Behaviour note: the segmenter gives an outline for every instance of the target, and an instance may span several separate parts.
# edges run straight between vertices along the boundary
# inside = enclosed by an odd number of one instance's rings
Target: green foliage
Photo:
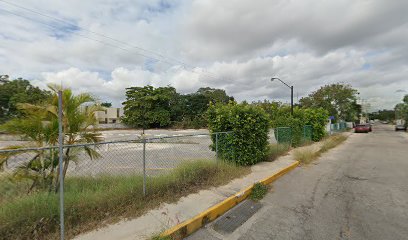
[[[216,89],[207,87],[203,88],[199,88],[196,93],[204,96],[213,104],[221,103],[222,104],[226,104],[230,101],[234,101],[234,98],[227,95],[225,91],[225,90],[220,89]]]
[[[176,90],[172,87],[163,87],[155,88],[152,86],[147,86],[143,87],[135,87],[127,88],[126,95],[126,100],[124,103],[124,114],[123,121],[127,124],[134,127],[141,127],[145,129],[149,127],[165,127],[170,125],[170,101],[177,95]]]
[[[14,117],[20,117],[23,113],[18,109],[17,105],[20,103],[25,103],[36,104],[47,100],[51,95],[50,91],[45,91],[31,85],[29,81],[20,78],[10,81],[5,78],[0,82],[0,123],[5,121]]]
[[[274,130],[274,134],[278,144],[283,145],[287,145],[291,146],[292,144],[292,128],[290,127],[275,127]]]
[[[259,201],[260,200],[267,194],[268,188],[267,186],[261,183],[255,183],[253,187],[250,196],[249,194],[249,198],[255,201]]]
[[[102,108],[103,107],[109,108],[113,105],[112,104],[111,102],[105,102],[101,103]]]
[[[408,95],[405,95],[402,100],[403,102],[398,104],[395,106],[395,110],[396,118],[400,120],[405,120],[405,126],[408,126]]]
[[[372,119],[378,119],[382,121],[391,121],[395,120],[395,116],[396,114],[395,110],[391,110],[383,109],[384,110],[380,110],[377,112],[369,113],[369,118]]]
[[[361,112],[361,106],[356,103],[357,98],[356,96],[358,92],[349,85],[337,83],[336,84],[326,85],[322,87],[316,91],[312,93],[307,97],[300,99],[300,106],[307,108],[321,108],[325,109],[329,112],[330,116],[334,116],[336,121],[341,120],[352,121],[356,120]]]
[[[30,141],[31,145],[23,147],[35,147],[54,146],[58,144],[58,95],[59,87],[55,86],[49,86],[52,94],[48,101],[38,105],[26,104],[28,103],[16,105],[23,114],[23,117],[13,119],[3,124],[0,128],[10,133],[18,134]],[[101,140],[100,134],[91,130],[97,123],[94,113],[100,109],[91,95],[84,93],[75,96],[69,88],[62,91],[63,111],[63,131],[65,135],[64,144],[69,145],[84,143],[95,143]],[[59,186],[57,173],[58,161],[59,152],[55,149],[47,150],[42,149],[30,151],[33,154],[24,154],[28,159],[20,167],[16,169],[13,176],[17,180],[29,179],[32,183],[31,189],[35,187],[40,188],[48,187],[50,190]],[[97,150],[89,146],[75,148],[67,147],[64,153],[63,164],[63,177],[65,177],[70,162],[75,161],[77,155],[83,152],[92,159],[99,157]],[[0,170],[5,163],[6,165],[12,154],[2,153],[0,156]],[[24,146],[15,146],[12,148],[21,148]],[[83,104],[89,105],[83,108]]]
[[[189,94],[178,94],[175,89],[171,87],[167,87],[155,88],[151,86],[137,87],[128,88],[126,94],[127,98],[124,103],[124,122],[129,125],[136,127],[142,127],[143,129],[151,127],[167,127],[171,125],[183,128],[201,128],[207,126],[207,121],[205,115],[210,103],[217,104],[226,104],[232,98],[227,95],[224,90],[209,88],[200,88],[197,92]]]
[[[305,126],[310,125],[312,128],[312,141],[318,141],[324,137],[326,133],[326,127],[327,121],[329,117],[327,111],[321,108],[303,108],[295,107],[293,117],[290,113],[290,108],[286,106],[281,106],[276,109],[271,117],[271,125],[275,130],[275,136],[277,139],[278,143],[292,143],[292,146],[300,146],[310,139],[305,136]]]
[[[251,165],[264,160],[267,154],[268,142],[269,120],[264,110],[258,107],[245,104],[238,104],[231,102],[230,104],[226,105],[219,104],[210,106],[207,113],[208,119],[208,124],[210,132],[221,132],[232,131],[232,134],[221,134],[219,140],[218,149],[219,156],[223,159],[242,165]],[[215,151],[215,135],[212,136],[213,143],[212,147]]]
[[[304,125],[310,125],[312,128],[312,140],[315,141],[320,141],[326,134],[326,127],[329,116],[328,112],[325,109],[321,108],[310,108],[306,109],[302,109],[304,115],[303,117]]]

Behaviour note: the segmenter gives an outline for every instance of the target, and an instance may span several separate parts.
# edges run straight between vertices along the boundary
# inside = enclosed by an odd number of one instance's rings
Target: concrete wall
[[[97,111],[96,114],[96,118],[98,119],[99,123],[120,123],[120,119],[123,115],[124,111],[123,108],[105,108],[105,111]]]

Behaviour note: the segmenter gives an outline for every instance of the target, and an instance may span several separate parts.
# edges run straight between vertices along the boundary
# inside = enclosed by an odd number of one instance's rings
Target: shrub
[[[211,133],[220,132],[232,131],[232,134],[221,134],[218,143],[218,156],[227,161],[235,162],[240,165],[251,165],[264,160],[268,152],[268,142],[269,120],[264,110],[258,107],[246,104],[237,104],[232,102],[227,105],[211,105],[208,110],[207,114],[208,120],[208,126]],[[215,137],[213,134],[212,139],[213,141],[212,150],[215,150]]]
[[[308,125],[312,126],[312,141],[320,141],[325,135],[325,129],[328,117],[328,112],[321,108],[295,108],[293,116],[289,114],[286,107],[282,107],[277,111],[275,116],[270,116],[272,117],[271,122],[272,127],[275,128],[275,135],[276,137],[277,132],[276,128],[281,127],[291,127],[291,140],[292,146],[296,147],[302,145],[306,139],[304,139],[304,126]]]
[[[303,109],[304,113],[304,121],[305,125],[311,125],[312,127],[312,140],[315,141],[320,141],[326,134],[326,127],[327,121],[329,117],[327,110],[320,108],[306,108],[308,109]]]

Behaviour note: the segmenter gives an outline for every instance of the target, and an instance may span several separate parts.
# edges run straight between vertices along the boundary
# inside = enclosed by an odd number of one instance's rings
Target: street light
[[[291,90],[291,115],[293,115],[293,86],[290,86],[280,79],[276,77],[272,77],[271,79],[272,83],[274,80],[278,80],[286,86],[290,88]]]

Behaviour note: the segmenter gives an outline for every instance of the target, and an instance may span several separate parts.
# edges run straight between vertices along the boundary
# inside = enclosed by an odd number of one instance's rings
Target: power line
[[[170,65],[175,65],[174,62],[184,67],[188,67],[192,69],[192,71],[196,71],[195,69],[196,67],[188,64],[184,62],[171,57],[168,57],[160,53],[155,52],[138,46],[133,45],[118,39],[90,30],[81,27],[65,20],[52,16],[43,13],[20,5],[3,0],[0,0],[0,2],[25,10],[30,12],[65,24],[70,26],[81,30],[104,38],[145,52],[158,56],[160,58],[149,56],[139,52],[136,53],[147,58],[166,63]],[[125,49],[119,46],[112,44],[96,39],[85,36],[71,30],[70,32],[79,36],[86,38],[90,40],[96,41],[102,44],[121,49],[127,51],[130,49]],[[11,14],[31,20],[55,29],[58,29],[58,27],[31,19],[19,14],[9,11],[2,9]],[[204,69],[201,70],[207,73],[205,74],[214,78],[219,79],[215,74],[208,71]],[[169,61],[169,60],[173,61],[173,63]]]

